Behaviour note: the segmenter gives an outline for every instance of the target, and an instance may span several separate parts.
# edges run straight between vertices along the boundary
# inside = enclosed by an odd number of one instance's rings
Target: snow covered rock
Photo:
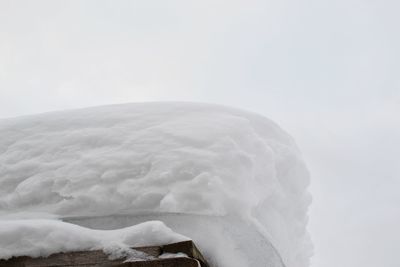
[[[51,113],[0,120],[0,218],[42,218],[46,216],[93,216],[123,214],[139,214],[149,212],[162,214],[177,213],[216,216],[232,216],[252,225],[276,247],[287,267],[307,267],[311,244],[306,230],[308,204],[311,200],[306,189],[309,182],[308,173],[292,138],[271,121],[259,115],[230,108],[205,104],[181,103],[144,103],[117,105]]]

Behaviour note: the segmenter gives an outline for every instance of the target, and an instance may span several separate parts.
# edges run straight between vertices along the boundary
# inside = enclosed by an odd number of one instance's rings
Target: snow
[[[190,237],[194,242],[211,266],[216,267],[248,267],[252,266],[283,267],[282,260],[270,242],[262,235],[257,230],[254,225],[234,216],[209,216],[188,214],[166,213],[161,214],[123,215],[118,215],[94,217],[75,217],[63,218],[69,222],[81,225],[85,227],[97,229],[119,229],[127,226],[157,219],[162,221],[174,231]]]
[[[51,113],[0,120],[0,219],[16,219],[94,216],[125,214],[136,215],[151,212],[157,214],[175,213],[208,216],[235,217],[254,228],[277,249],[287,267],[300,267],[308,265],[311,245],[306,228],[310,197],[307,191],[309,176],[300,154],[292,138],[273,122],[257,114],[215,105],[187,103],[143,103],[107,106]]]
[[[136,258],[146,258],[146,254],[129,248],[135,246],[160,245],[187,240],[188,238],[174,232],[159,221],[151,221],[129,227],[116,230],[93,230],[76,225],[55,220],[35,219],[27,220],[8,220],[0,221],[0,259],[8,259],[14,256],[19,256],[44,257],[54,253],[66,251],[77,251],[103,249],[112,258],[128,257],[132,261],[132,256]]]
[[[170,258],[187,257],[189,256],[183,253],[179,252],[180,253],[165,253],[161,254],[158,258],[165,259]]]

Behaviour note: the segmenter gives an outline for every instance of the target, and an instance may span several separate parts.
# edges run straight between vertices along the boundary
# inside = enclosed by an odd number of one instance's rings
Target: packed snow
[[[310,197],[307,191],[309,176],[300,154],[292,138],[273,122],[257,114],[215,105],[187,103],[144,103],[107,106],[0,120],[0,218],[10,223],[17,219],[57,218],[91,216],[106,216],[122,214],[137,215],[148,213],[159,214],[174,213],[201,216],[218,216],[222,218],[237,218],[245,224],[250,225],[275,247],[287,267],[302,267],[308,265],[311,245],[306,228]],[[217,262],[218,266],[228,266],[223,262]],[[14,253],[18,253],[18,245]],[[201,246],[206,247],[206,241]]]
[[[272,267],[284,267],[282,260],[272,245],[253,225],[235,216],[211,216],[175,213],[164,213],[162,214],[120,215],[93,217],[74,217],[64,218],[64,220],[90,228],[106,230],[123,228],[127,226],[157,219],[162,221],[174,231],[191,238],[212,267],[251,267],[255,266]]]
[[[146,254],[138,251],[132,250],[131,247],[136,247],[152,245],[160,245],[187,240],[188,238],[174,232],[159,221],[150,221],[133,226],[116,230],[93,230],[76,225],[55,220],[38,220],[31,219],[29,220],[8,220],[0,221],[0,259],[8,259],[14,256],[29,256],[33,257],[46,256],[63,251],[103,250],[112,258],[128,257],[129,260],[150,258]]]

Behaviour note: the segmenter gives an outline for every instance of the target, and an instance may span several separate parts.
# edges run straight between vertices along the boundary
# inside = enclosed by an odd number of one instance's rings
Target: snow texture
[[[175,232],[182,234],[191,238],[212,267],[251,267],[255,266],[272,267],[282,267],[284,266],[278,253],[265,236],[261,235],[253,225],[244,221],[236,216],[210,216],[187,214],[181,214],[164,213],[160,214],[122,215],[91,217],[86,217],[64,218],[66,221],[86,227],[97,229],[119,229],[127,226],[157,219],[163,222]]]
[[[55,220],[41,220],[29,219],[27,220],[8,220],[0,221],[0,259],[8,259],[14,256],[26,256],[37,257],[41,256],[45,257],[54,253],[68,251],[77,251],[102,249],[113,259],[127,257],[129,261],[140,259],[145,259],[149,256],[144,253],[130,249],[133,246],[161,245],[189,239],[174,232],[159,221],[151,221],[125,228],[116,230],[93,230],[76,225]]]
[[[230,108],[213,105],[188,103],[144,103],[107,106],[0,120],[0,215],[4,218],[32,218],[80,216],[94,216],[118,214],[163,213],[177,213],[220,216],[235,216],[256,227],[277,249],[287,267],[302,267],[308,265],[311,247],[306,227],[310,197],[306,189],[309,183],[309,175],[292,138],[271,121],[259,115]]]

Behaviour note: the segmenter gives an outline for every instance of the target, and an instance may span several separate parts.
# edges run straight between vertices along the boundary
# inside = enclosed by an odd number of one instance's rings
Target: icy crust
[[[126,228],[115,230],[93,230],[76,225],[55,220],[8,220],[0,221],[0,259],[8,259],[14,256],[46,257],[54,253],[65,252],[91,250],[102,250],[112,258],[128,257],[129,261],[144,259],[150,256],[130,248],[142,246],[161,245],[187,240],[188,238],[174,232],[159,221],[150,221]]]
[[[147,103],[108,106],[0,120],[0,215],[11,216],[15,213],[21,214],[46,212],[60,216],[123,214],[134,214],[148,211],[216,215],[233,215],[238,216],[255,225],[276,247],[288,267],[307,266],[310,248],[309,238],[306,231],[307,213],[310,198],[306,190],[309,182],[308,172],[292,139],[274,123],[259,115],[221,106],[187,103]]]

